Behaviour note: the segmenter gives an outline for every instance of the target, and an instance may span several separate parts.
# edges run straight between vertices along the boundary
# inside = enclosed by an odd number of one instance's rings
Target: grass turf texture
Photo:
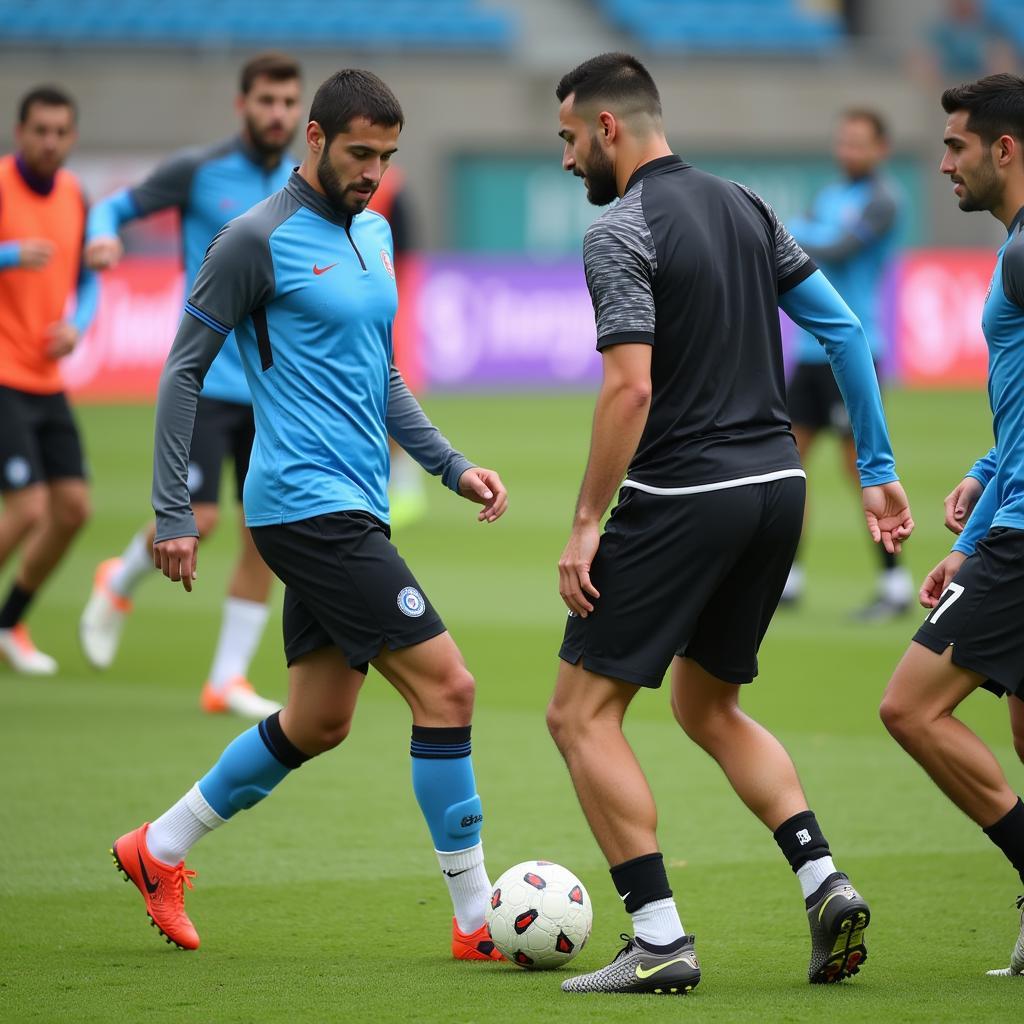
[[[155,577],[141,588],[119,659],[108,675],[93,674],[77,649],[76,626],[97,561],[121,550],[147,511],[152,410],[135,406],[80,409],[94,478],[95,517],[30,615],[34,637],[63,667],[56,680],[26,681],[0,669],[0,748],[3,752],[5,865],[0,885],[0,1019],[7,1021],[320,1021],[330,1019],[460,1022],[669,1020],[683,1015],[704,1021],[998,1021],[1019,1015],[1024,981],[985,978],[986,968],[1006,966],[1017,923],[1010,903],[1020,888],[1002,857],[885,734],[875,712],[883,687],[921,616],[875,628],[851,625],[845,616],[870,595],[875,567],[853,495],[839,474],[835,443],[823,441],[811,462],[812,517],[806,551],[808,593],[798,612],[780,612],[762,651],[760,679],[745,695],[745,706],[781,737],[793,755],[838,862],[872,903],[869,959],[861,976],[838,987],[810,988],[805,980],[809,936],[797,885],[768,833],[742,807],[713,763],[687,741],[670,717],[667,690],[638,695],[627,726],[660,804],[660,838],[685,925],[697,934],[705,980],[687,1000],[564,996],[560,972],[530,974],[502,964],[453,963],[448,957],[449,903],[409,783],[407,709],[378,675],[368,679],[350,739],[340,749],[303,767],[266,802],[199,844],[188,862],[200,875],[187,903],[204,942],[195,955],[171,949],[148,926],[139,894],[121,882],[106,852],[112,838],[161,812],[203,773],[244,723],[198,713],[198,692],[212,655],[226,575],[235,552],[233,510],[226,505],[220,533],[202,548],[194,594]],[[565,613],[557,596],[555,564],[565,538],[588,439],[590,398],[430,399],[430,413],[460,447],[502,472],[513,496],[508,518],[493,527],[475,524],[472,507],[434,486],[429,519],[395,539],[452,630],[479,682],[474,757],[486,810],[485,845],[491,877],[524,858],[563,862],[582,877],[596,903],[594,935],[571,969],[593,969],[611,958],[628,923],[543,722]],[[888,402],[897,454],[918,522],[908,561],[918,579],[948,550],[940,501],[992,436],[982,394],[895,393]],[[1004,704],[981,692],[967,701],[963,716],[994,747],[1016,788],[1024,788],[1024,770],[1013,756]],[[251,672],[260,692],[283,698],[285,674],[276,612]]]

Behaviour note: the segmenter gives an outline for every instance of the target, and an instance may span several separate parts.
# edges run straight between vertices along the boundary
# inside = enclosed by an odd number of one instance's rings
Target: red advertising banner
[[[155,397],[158,379],[183,312],[183,271],[175,258],[138,256],[125,259],[117,268],[102,275],[101,299],[95,320],[75,351],[62,365],[67,389],[77,398],[97,401],[126,401],[151,399]]]
[[[988,292],[995,263],[995,253],[984,250],[922,250],[907,252],[901,263],[894,295],[895,309],[896,376],[908,387],[983,387],[987,381],[988,352],[981,328],[982,309]]]

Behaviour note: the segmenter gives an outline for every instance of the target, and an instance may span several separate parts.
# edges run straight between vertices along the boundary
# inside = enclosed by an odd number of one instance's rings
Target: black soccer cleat
[[[866,902],[853,887],[845,874],[837,872],[829,876],[812,896],[806,900],[812,947],[808,976],[811,984],[826,984],[839,982],[858,972],[867,957],[864,934],[870,920],[870,910]]]
[[[701,971],[694,947],[694,935],[686,935],[676,950],[666,953],[651,953],[630,936],[623,934],[624,946],[609,965],[594,972],[570,978],[562,983],[562,991],[576,993],[625,993],[671,995],[686,995],[701,981]]]

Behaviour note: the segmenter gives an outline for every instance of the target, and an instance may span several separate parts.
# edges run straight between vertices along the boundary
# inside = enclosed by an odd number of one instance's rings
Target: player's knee
[[[19,534],[23,534],[39,522],[46,516],[48,509],[48,497],[45,489],[42,485],[29,487],[7,500],[4,511],[5,518],[13,522],[14,528]]]
[[[881,703],[879,710],[879,715],[883,723],[890,734],[901,746],[906,747],[911,743],[912,739],[920,724],[916,719],[908,705],[898,698],[890,694],[886,694]]]
[[[209,506],[202,505],[194,507],[194,512],[196,527],[201,538],[208,538],[216,530],[219,520],[219,512],[216,506]]]
[[[91,516],[91,503],[87,492],[83,492],[63,498],[54,504],[53,514],[58,526],[62,532],[71,534],[76,533],[83,528]]]
[[[305,740],[304,747],[309,753],[318,755],[338,747],[349,735],[351,729],[352,719],[350,715],[346,717],[328,717],[319,722],[309,738]]]
[[[465,725],[471,721],[475,697],[475,679],[466,667],[460,663],[451,665],[443,674],[437,692],[437,712],[453,725]]]
[[[546,722],[549,733],[556,746],[563,755],[580,739],[585,732],[585,717],[577,713],[575,709],[562,703],[552,700],[547,707],[546,716]]]

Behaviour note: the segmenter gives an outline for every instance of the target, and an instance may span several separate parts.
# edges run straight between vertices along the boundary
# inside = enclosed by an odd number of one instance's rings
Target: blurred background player
[[[421,374],[416,356],[415,313],[411,303],[411,280],[415,272],[415,229],[404,177],[399,167],[391,167],[367,207],[385,218],[391,226],[396,280],[399,292],[399,305],[393,328],[393,339],[395,364],[414,393],[419,389]],[[417,521],[426,514],[428,505],[424,476],[418,465],[392,438],[389,442],[391,459],[389,498],[392,529],[400,529]]]
[[[63,167],[77,139],[77,110],[70,96],[56,87],[40,87],[23,96],[15,129],[16,153],[0,158],[0,483],[4,504],[0,520],[0,567],[20,545],[23,558],[0,610],[0,653],[17,672],[47,676],[57,671],[57,661],[36,649],[22,620],[28,606],[89,517],[90,509],[82,445],[64,390],[59,361],[72,351],[96,312],[98,279],[82,265],[82,248],[87,206],[78,179]],[[76,295],[74,316],[64,315],[72,292]]]
[[[883,166],[889,152],[888,129],[882,117],[872,110],[855,108],[842,113],[835,138],[834,156],[844,178],[827,186],[815,198],[807,218],[790,221],[788,226],[801,247],[812,257],[863,324],[878,372],[885,341],[879,310],[882,282],[894,253],[900,203],[896,191],[884,175]],[[796,366],[786,394],[794,434],[804,466],[820,431],[832,429],[839,435],[844,466],[854,486],[859,488],[855,447],[847,412],[825,351],[814,336],[802,330],[797,335]],[[856,615],[865,622],[900,616],[909,610],[915,587],[908,571],[897,563],[898,556],[877,545],[882,564],[875,598]],[[805,574],[799,562],[795,562],[786,584],[783,603],[795,603],[802,595]]]
[[[211,241],[223,225],[284,186],[293,168],[288,153],[300,119],[301,68],[285,54],[263,53],[243,66],[235,105],[242,127],[238,134],[212,146],[185,150],[172,155],[139,185],[115,193],[92,209],[88,224],[86,260],[95,269],[115,267],[123,252],[117,233],[122,224],[172,207],[179,211],[187,293]],[[251,398],[233,337],[222,348],[205,380],[190,449],[189,487],[200,537],[208,537],[217,525],[220,477],[225,457],[233,461],[237,499],[240,503],[255,430]],[[240,552],[224,604],[220,634],[209,677],[202,690],[201,705],[206,712],[231,711],[260,719],[280,706],[256,694],[246,675],[265,628],[272,577],[240,518]],[[133,537],[121,556],[104,561],[97,569],[93,591],[80,620],[81,646],[95,668],[107,669],[115,657],[132,594],[140,582],[153,573],[154,522]]]

